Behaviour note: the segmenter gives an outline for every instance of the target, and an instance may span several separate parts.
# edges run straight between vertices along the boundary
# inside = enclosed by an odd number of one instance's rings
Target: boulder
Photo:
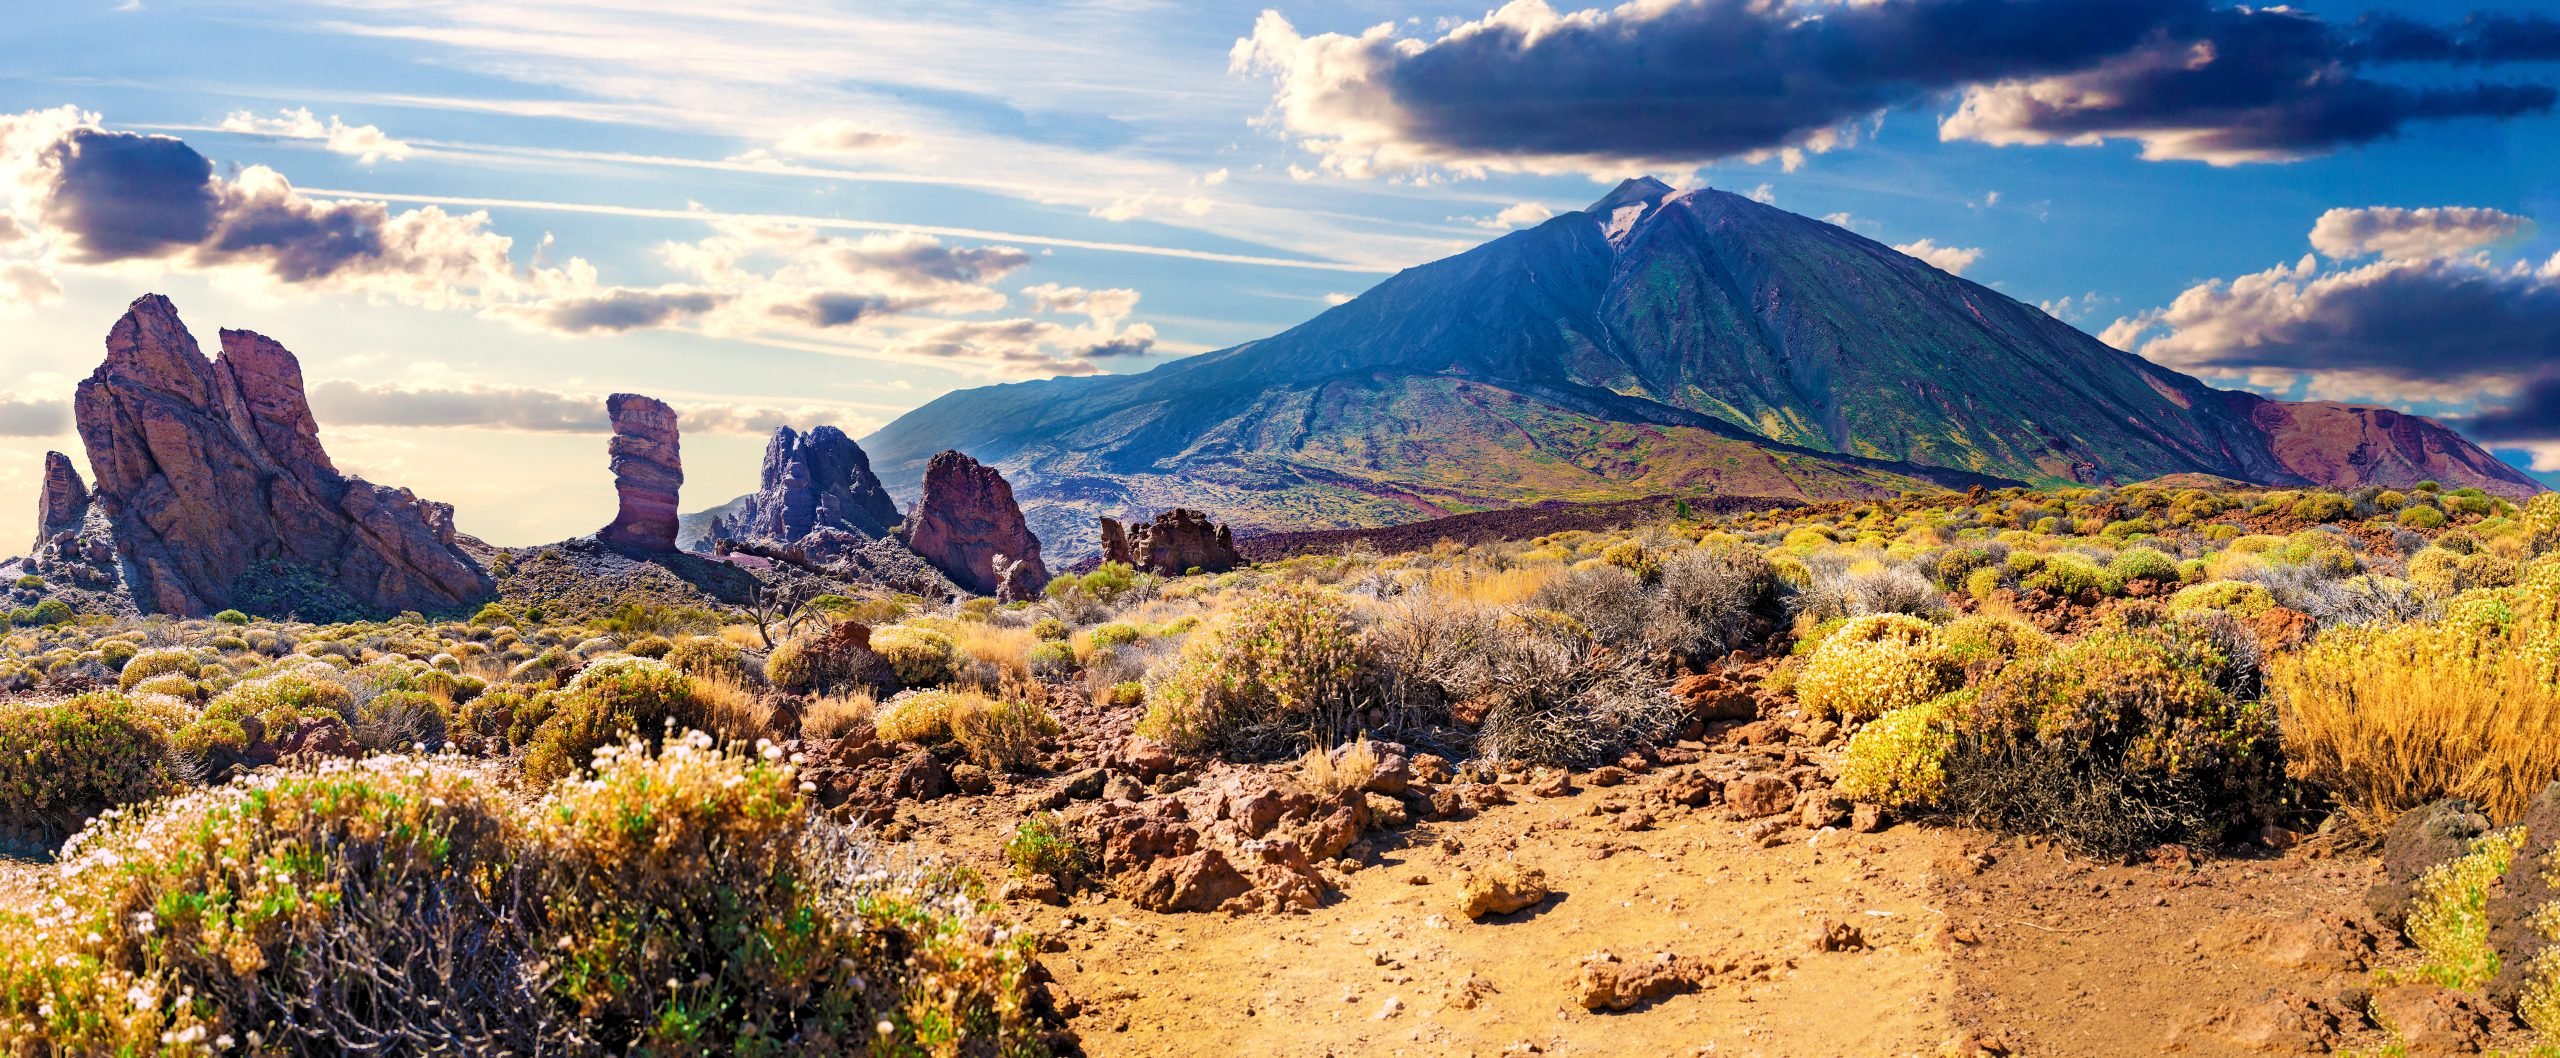
[[[1109,517],[1100,519],[1104,561],[1124,563],[1141,570],[1162,575],[1181,575],[1194,568],[1209,573],[1227,572],[1245,563],[1233,543],[1230,528],[1215,524],[1205,513],[1185,508],[1176,508],[1158,514],[1149,522],[1128,527]]]
[[[2447,799],[2421,806],[2401,815],[2386,832],[2382,853],[2384,877],[2368,890],[2367,907],[2386,929],[2402,929],[2415,896],[2415,883],[2426,870],[2464,854],[2473,840],[2491,828],[2491,822],[2475,805],[2461,799]]]
[[[1796,789],[1783,778],[1773,774],[1759,773],[1744,776],[1724,786],[1723,795],[1728,805],[1743,818],[1756,818],[1775,815],[1789,811],[1795,804]]]
[[[2521,821],[2527,838],[2500,885],[2493,890],[2487,909],[2491,929],[2490,944],[2500,957],[2500,971],[2485,989],[2492,1000],[2511,1007],[2522,996],[2530,969],[2557,941],[2536,928],[2537,914],[2560,915],[2560,911],[2545,912],[2545,908],[2560,908],[2560,862],[2560,781],[2548,785],[2529,806]]]
[[[598,535],[604,542],[629,550],[653,553],[673,553],[678,529],[678,494],[683,478],[680,453],[678,415],[664,402],[638,394],[616,393],[606,400],[613,431],[608,448],[619,504],[617,515]]]
[[[40,548],[53,537],[80,529],[90,505],[90,493],[70,459],[64,453],[48,451],[45,458],[45,469],[39,497],[39,530],[35,545]]]
[[[712,535],[719,539],[797,542],[819,530],[839,530],[873,540],[889,535],[901,519],[895,502],[874,474],[865,453],[854,440],[834,426],[819,426],[803,433],[785,425],[776,430],[765,451],[758,491],[740,499],[738,509],[717,521]]]
[[[1035,599],[1051,578],[1040,556],[1040,542],[1030,531],[1009,485],[996,470],[953,450],[934,455],[924,474],[921,497],[902,531],[909,548],[965,589],[1010,600]]]
[[[297,359],[279,343],[248,331],[224,330],[220,359],[208,361],[166,297],[150,294],[136,301],[109,334],[106,360],[76,390],[75,418],[95,479],[93,499],[107,513],[134,605],[141,610],[199,617],[225,608],[299,610],[306,617],[340,616],[332,610],[452,612],[486,600],[495,585],[457,537],[451,507],[340,474],[320,444]]]
[[[1471,920],[1491,914],[1510,914],[1538,904],[1551,895],[1543,871],[1504,861],[1477,870],[1465,871],[1460,878],[1459,911]]]

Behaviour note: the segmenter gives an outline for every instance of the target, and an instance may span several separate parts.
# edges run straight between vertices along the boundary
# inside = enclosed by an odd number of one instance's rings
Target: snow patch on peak
[[[1619,206],[1604,219],[1601,225],[1603,232],[1613,247],[1622,247],[1626,238],[1651,207],[1649,203],[1640,202]]]

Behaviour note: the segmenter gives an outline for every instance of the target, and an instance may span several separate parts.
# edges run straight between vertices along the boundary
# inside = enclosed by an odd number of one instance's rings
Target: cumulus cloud
[[[412,152],[411,144],[392,137],[374,125],[347,125],[333,114],[323,123],[308,108],[281,110],[276,117],[260,117],[246,110],[231,112],[219,126],[225,131],[290,139],[318,141],[330,152],[357,157],[362,165],[371,165],[382,160],[405,160]]]
[[[486,213],[455,215],[430,207],[395,213],[381,203],[315,199],[301,194],[275,169],[251,165],[229,179],[216,174],[210,160],[179,139],[103,130],[96,115],[67,107],[0,117],[0,185],[21,228],[19,240],[42,244],[38,255],[74,266],[157,262],[279,285],[352,292],[438,308],[510,295],[519,279],[509,258],[512,241],[489,230]],[[21,276],[16,289],[42,289],[52,280],[38,283]]]
[[[25,399],[0,394],[0,436],[15,437],[52,437],[69,433],[73,425],[69,401],[57,399]]]
[[[1894,245],[1893,249],[1921,260],[1936,268],[1951,274],[1960,275],[1983,255],[1983,250],[1976,248],[1942,246],[1927,237],[1914,242]]]
[[[1490,217],[1465,218],[1470,224],[1482,229],[1494,231],[1505,231],[1534,226],[1552,218],[1555,214],[1552,208],[1537,202],[1521,202],[1504,208]]]
[[[464,427],[562,433],[609,433],[604,394],[568,394],[526,387],[476,386],[457,388],[412,387],[333,380],[310,387],[314,417],[330,426]],[[683,431],[694,433],[767,434],[779,425],[835,422],[835,412],[822,408],[779,408],[728,403],[674,401]],[[0,430],[6,429],[7,407],[0,404]]]
[[[2314,248],[2324,255],[2342,260],[2378,255],[2387,259],[2423,259],[2461,254],[2493,243],[2521,236],[2532,228],[2529,219],[2496,209],[2467,207],[2433,207],[2414,209],[2374,207],[2330,209],[2319,218],[2309,237]]]
[[[2391,216],[2323,221],[2313,238],[2334,250],[2380,253],[2369,263],[2324,265],[2318,254],[2245,276],[2194,285],[2164,307],[2119,319],[2100,338],[2174,368],[2274,391],[2304,385],[2315,397],[2472,405],[2478,412],[2453,419],[2483,442],[2560,445],[2560,257],[2501,263],[2484,254],[2457,252],[2485,241],[2482,231],[2519,231],[2525,220],[2493,211],[2415,210],[2396,225]]]
[[[2560,96],[2550,86],[2439,76],[2420,86],[2371,76],[2391,64],[2535,62],[2560,55],[2554,23],[2538,18],[2476,19],[2450,30],[2413,22],[2344,27],[2286,7],[2217,6],[2205,0],[1636,0],[1614,8],[1560,13],[1544,0],[1514,0],[1479,20],[1457,23],[1435,37],[1406,36],[1394,22],[1351,33],[1302,34],[1279,12],[1266,12],[1230,52],[1233,70],[1266,76],[1276,85],[1271,120],[1342,176],[1426,170],[1625,173],[1732,158],[1795,160],[1857,141],[1864,125],[1885,111],[1959,98],[1940,135],[1997,144],[2141,142],[2146,157],[2230,163],[2298,158],[2391,136],[2412,122],[2459,117],[2505,118],[2548,111]],[[2430,50],[2418,30],[2449,42]]]

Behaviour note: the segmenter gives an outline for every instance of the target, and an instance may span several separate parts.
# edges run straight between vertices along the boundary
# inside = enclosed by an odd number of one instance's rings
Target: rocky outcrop
[[[221,358],[208,362],[166,298],[150,295],[136,301],[108,335],[106,361],[78,387],[74,415],[95,477],[94,498],[109,516],[135,607],[147,611],[197,616],[229,607],[328,618],[347,612],[450,611],[488,598],[494,585],[457,536],[451,506],[340,474],[321,447],[296,358],[276,342],[248,331],[223,330]]]
[[[1104,561],[1124,563],[1145,571],[1170,576],[1197,570],[1210,573],[1226,572],[1244,564],[1234,545],[1230,529],[1212,522],[1206,514],[1185,508],[1176,508],[1156,515],[1150,522],[1128,527],[1109,517],[1100,518]]]
[[[677,504],[683,477],[680,452],[678,415],[664,402],[638,394],[616,393],[607,400],[613,433],[608,450],[619,503],[616,519],[597,534],[604,542],[636,552],[674,553],[679,519]]]
[[[876,477],[862,448],[834,426],[820,426],[803,433],[784,425],[776,430],[766,449],[758,491],[740,499],[732,512],[715,523],[714,539],[792,543],[822,529],[842,530],[875,539],[889,535],[900,520],[897,505]]]
[[[1010,486],[996,470],[953,450],[932,457],[923,479],[921,497],[902,531],[908,547],[964,588],[1010,600],[1035,598],[1051,578],[1040,556],[1040,542],[1029,530]]]
[[[79,529],[90,505],[90,493],[69,458],[61,452],[46,452],[45,469],[39,497],[39,530],[35,545],[40,548],[53,537]]]
[[[2381,407],[2330,402],[2289,402],[2268,400],[2248,393],[2225,393],[2226,403],[2260,433],[2272,467],[2255,466],[2254,479],[2282,484],[2305,483],[2342,490],[2371,486],[2403,489],[2425,480],[2436,480],[2448,488],[2475,486],[2495,495],[2521,500],[2546,490],[2534,479],[2434,420]]]

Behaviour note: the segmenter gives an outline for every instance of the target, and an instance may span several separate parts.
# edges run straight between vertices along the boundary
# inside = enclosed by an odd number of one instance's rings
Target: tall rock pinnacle
[[[923,479],[922,495],[904,529],[907,546],[963,587],[1011,601],[1035,598],[1051,579],[1040,555],[1040,542],[1029,529],[1009,485],[997,471],[955,451],[945,451],[931,458]]]
[[[598,534],[605,542],[631,550],[664,553],[676,551],[678,493],[683,480],[677,414],[663,401],[637,394],[617,393],[607,399],[613,432],[608,451],[619,502],[617,517]]]
[[[874,474],[860,446],[835,426],[819,426],[803,433],[784,425],[776,430],[765,452],[759,491],[744,498],[739,509],[713,529],[717,538],[794,542],[819,529],[842,529],[874,540],[887,535],[901,521],[896,504]]]
[[[61,533],[77,530],[85,517],[91,501],[90,493],[70,459],[64,453],[48,451],[46,455],[45,468],[39,499],[39,531],[36,546]]]

